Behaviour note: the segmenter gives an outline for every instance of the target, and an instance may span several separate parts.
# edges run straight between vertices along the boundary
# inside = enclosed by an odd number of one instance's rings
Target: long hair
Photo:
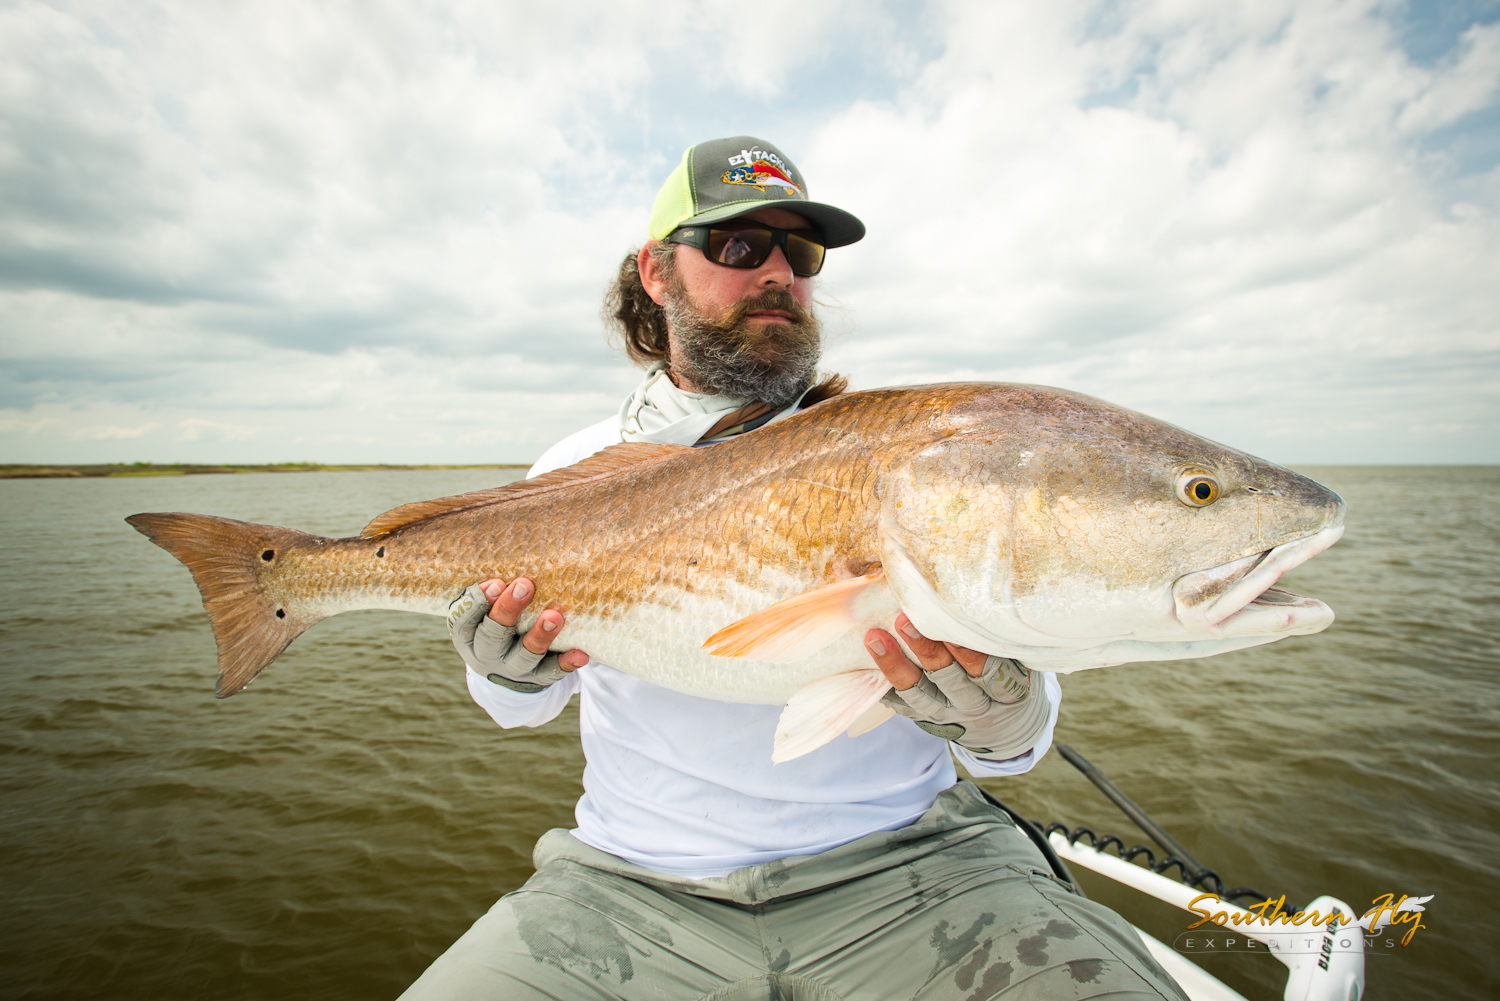
[[[638,251],[631,251],[621,262],[616,278],[606,292],[602,312],[605,323],[612,336],[620,336],[628,355],[634,363],[644,367],[670,359],[668,324],[663,307],[652,300],[643,287],[638,265]],[[663,279],[669,281],[675,273],[675,246],[657,243],[650,246],[649,251]]]
[[[602,315],[612,340],[617,336],[622,340],[625,351],[633,362],[643,367],[670,360],[669,328],[664,308],[651,299],[644,288],[639,271],[637,250],[627,254],[620,264],[617,275],[605,293]],[[825,375],[803,396],[801,407],[805,408],[846,392],[848,387],[848,378],[836,373]],[[649,250],[661,278],[669,282],[675,275],[675,245],[654,242]]]

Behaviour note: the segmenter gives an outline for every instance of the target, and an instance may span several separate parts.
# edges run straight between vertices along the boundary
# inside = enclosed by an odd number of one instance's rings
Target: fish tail
[[[286,553],[320,538],[295,530],[189,513],[141,513],[124,519],[134,528],[187,566],[197,585],[217,643],[219,671],[215,696],[223,699],[242,690],[301,633],[325,616],[300,613],[293,603],[269,594],[267,584],[275,580],[277,566]]]

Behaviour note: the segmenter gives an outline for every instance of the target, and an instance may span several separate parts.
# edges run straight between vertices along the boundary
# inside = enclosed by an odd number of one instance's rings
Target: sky
[[[640,376],[603,332],[600,299],[621,258],[642,243],[654,193],[689,144],[742,133],[773,142],[803,170],[813,198],[854,211],[869,227],[864,242],[831,252],[816,293],[830,335],[824,363],[860,388],[973,379],[1043,383],[1097,395],[1279,463],[1500,463],[1500,1],[1186,0],[1003,2],[574,2],[12,2],[0,0],[0,462],[528,463],[559,437],[613,413]]]

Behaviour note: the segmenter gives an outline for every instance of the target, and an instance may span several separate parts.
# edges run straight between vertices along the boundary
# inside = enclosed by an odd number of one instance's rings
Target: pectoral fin
[[[895,715],[895,711],[881,701],[875,703],[855,720],[848,728],[847,733],[848,737],[855,737],[874,729]]]
[[[847,672],[821,679],[798,690],[787,703],[778,722],[773,752],[773,763],[788,761],[818,748],[858,722],[865,722],[873,707],[884,708],[878,700],[892,686],[878,669]]]
[[[863,621],[858,609],[859,598],[872,589],[885,586],[884,572],[877,568],[860,577],[828,584],[781,601],[726,626],[704,642],[703,649],[716,656],[746,658],[775,662],[794,662],[811,656]]]

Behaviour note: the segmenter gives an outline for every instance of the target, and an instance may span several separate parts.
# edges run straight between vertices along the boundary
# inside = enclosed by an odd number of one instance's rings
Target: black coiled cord
[[[1154,853],[1149,847],[1139,844],[1127,849],[1123,840],[1118,835],[1106,834],[1102,838],[1090,829],[1082,826],[1072,830],[1062,823],[1043,824],[1033,820],[1034,825],[1048,838],[1054,832],[1061,832],[1071,845],[1086,836],[1090,847],[1105,853],[1111,844],[1118,846],[1115,854],[1128,863],[1144,855],[1146,869],[1164,876],[1174,865],[1178,868],[1180,882],[1217,894],[1220,899],[1236,903],[1241,899],[1248,898],[1258,902],[1266,901],[1268,896],[1253,888],[1245,887],[1227,889],[1220,875],[1210,868],[1190,873],[1186,863],[1175,855],[1170,855],[1158,863]]]

